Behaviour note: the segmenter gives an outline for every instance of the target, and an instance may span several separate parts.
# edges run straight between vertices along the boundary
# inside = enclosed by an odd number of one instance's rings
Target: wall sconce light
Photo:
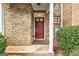
[[[39,6],[42,4],[38,3],[36,4]]]

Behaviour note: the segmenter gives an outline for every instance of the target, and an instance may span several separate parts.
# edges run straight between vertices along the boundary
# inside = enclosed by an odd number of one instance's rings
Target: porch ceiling
[[[36,3],[32,3],[33,9],[34,10],[48,10],[49,8],[48,9],[49,5],[48,3],[40,3],[40,5],[39,5]]]

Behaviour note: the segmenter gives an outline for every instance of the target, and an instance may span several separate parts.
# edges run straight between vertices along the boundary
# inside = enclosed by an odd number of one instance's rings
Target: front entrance
[[[44,39],[44,17],[36,17],[35,20],[35,39]]]

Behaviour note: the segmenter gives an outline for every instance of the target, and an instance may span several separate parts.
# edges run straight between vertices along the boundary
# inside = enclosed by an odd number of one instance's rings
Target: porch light
[[[38,3],[36,4],[39,6],[42,4]]]

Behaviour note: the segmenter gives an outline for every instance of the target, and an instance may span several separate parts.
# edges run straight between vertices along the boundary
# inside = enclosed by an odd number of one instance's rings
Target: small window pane
[[[40,21],[43,21],[43,19],[40,19]]]
[[[36,21],[39,21],[39,19],[36,19]]]

